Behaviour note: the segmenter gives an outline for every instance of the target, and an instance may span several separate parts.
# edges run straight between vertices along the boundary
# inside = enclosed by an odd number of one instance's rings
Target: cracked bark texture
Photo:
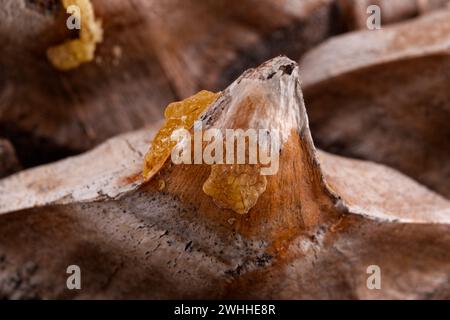
[[[303,88],[314,139],[318,146],[328,151],[350,157],[365,159],[382,163],[398,169],[446,197],[450,197],[450,90],[450,10],[442,10],[407,22],[387,27],[380,31],[360,31],[336,37],[307,53],[300,63],[303,71]]]
[[[91,148],[109,137],[150,124],[162,117],[162,109],[168,102],[188,96],[202,89],[221,90],[247,68],[283,52],[298,60],[301,54],[335,32],[332,0],[265,0],[261,1],[251,0],[92,0],[96,17],[103,21],[104,41],[97,46],[95,61],[68,72],[61,72],[52,67],[45,55],[48,48],[77,35],[67,30],[64,11],[59,0],[0,0],[0,40],[3,45],[0,63],[0,135],[9,139],[14,145],[23,164],[28,167],[73,155]]]
[[[176,166],[167,161],[158,174],[144,184],[139,174],[147,144],[153,133],[149,128],[117,137],[88,153],[17,174],[0,182],[0,296],[8,298],[38,297],[43,298],[283,298],[339,298],[450,298],[450,202],[392,168],[366,161],[349,159],[316,150],[312,141],[300,86],[299,68],[292,60],[279,57],[245,73],[225,90],[220,98],[205,111],[201,118],[205,126],[244,128],[257,125],[281,129],[284,137],[280,152],[280,169],[277,175],[268,177],[268,187],[249,214],[243,216],[215,206],[211,199],[201,192],[201,187],[209,172],[208,166]],[[83,291],[66,290],[66,267],[77,263],[83,270]],[[382,290],[368,290],[366,268],[374,263],[382,268]],[[159,190],[158,180],[166,181],[164,190]],[[82,167],[90,172],[79,177]]]

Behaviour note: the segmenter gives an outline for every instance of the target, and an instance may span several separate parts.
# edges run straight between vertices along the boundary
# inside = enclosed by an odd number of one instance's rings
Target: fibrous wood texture
[[[230,210],[219,208],[201,189],[210,169],[207,165],[173,165],[168,159],[157,175],[145,184],[139,174],[147,145],[155,131],[147,129],[120,136],[83,155],[20,173],[0,182],[0,296],[10,298],[38,297],[45,298],[372,298],[448,298],[450,293],[448,278],[450,271],[450,202],[397,171],[375,163],[344,158],[316,150],[312,141],[301,90],[299,68],[291,59],[279,57],[245,73],[225,90],[200,118],[205,126],[240,128],[257,127],[279,128],[283,135],[278,174],[268,177],[267,189],[247,215],[238,215]],[[64,271],[69,264],[79,264],[83,271],[83,291],[66,291]],[[366,268],[374,263],[383,269],[383,286],[381,290],[368,290]],[[159,183],[165,181],[162,190]]]

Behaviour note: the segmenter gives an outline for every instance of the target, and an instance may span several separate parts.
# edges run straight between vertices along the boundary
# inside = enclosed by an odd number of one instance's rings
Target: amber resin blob
[[[166,121],[164,125],[156,135],[148,152],[145,157],[143,172],[144,178],[147,180],[151,178],[159,170],[170,155],[172,150],[176,146],[176,141],[172,140],[171,136],[174,131],[178,129],[185,129],[189,130],[204,110],[216,100],[220,94],[204,90],[182,101],[176,102],[169,104],[164,113]]]
[[[78,39],[68,40],[63,43],[53,47],[50,47],[47,51],[48,58],[54,67],[63,71],[67,71],[76,68],[82,64],[93,60],[97,43],[101,42],[103,38],[103,32],[100,21],[95,19],[94,10],[90,0],[62,0],[62,3],[65,9],[73,9],[72,14],[79,13],[80,24],[79,37]]]

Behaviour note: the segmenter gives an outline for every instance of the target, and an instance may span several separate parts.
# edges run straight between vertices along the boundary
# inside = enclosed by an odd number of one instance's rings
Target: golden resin
[[[256,203],[259,197],[266,189],[267,182],[266,177],[260,174],[260,168],[256,165],[243,164],[239,165],[212,165],[211,173],[203,186],[203,190],[207,195],[211,196],[216,204],[223,208],[231,209],[240,214],[246,214]]]
[[[265,176],[260,174],[260,166],[247,164],[232,165],[226,164],[213,164],[211,167],[211,172],[203,186],[203,191],[213,199],[214,203],[220,207],[232,210],[240,214],[246,214],[256,204],[259,197],[266,189],[267,181]],[[185,129],[189,130],[204,111],[218,98],[219,94],[206,91],[202,91],[182,101],[169,104],[165,111],[166,122],[156,135],[152,143],[150,150],[146,154],[144,162],[143,175],[146,180],[151,179],[161,168],[169,157],[177,142],[171,139],[172,133],[178,129]],[[159,189],[162,190],[165,185],[162,188],[159,182]]]
[[[62,0],[62,3],[65,9],[72,5],[79,8],[80,16],[80,31],[79,38],[74,40],[69,40],[57,46],[51,47],[47,50],[47,57],[55,68],[65,71],[76,68],[82,64],[93,60],[96,47],[96,44],[102,41],[103,33],[101,23],[95,19],[93,7],[90,0]]]
[[[204,90],[182,101],[169,104],[165,111],[166,122],[156,135],[148,152],[145,157],[143,172],[144,177],[147,181],[159,170],[170,155],[172,150],[177,143],[171,139],[172,133],[178,129],[185,129],[189,130],[204,110],[216,100],[219,94]]]

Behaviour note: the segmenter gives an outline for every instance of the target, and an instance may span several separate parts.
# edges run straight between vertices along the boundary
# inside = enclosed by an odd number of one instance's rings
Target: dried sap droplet
[[[261,175],[259,166],[255,165],[241,164],[243,165],[212,165],[211,173],[203,186],[203,190],[207,195],[211,196],[216,204],[223,208],[231,209],[240,214],[246,214],[256,203],[259,197],[266,189],[267,181],[265,176]]]
[[[80,29],[80,35],[78,39],[65,41],[65,42],[57,46],[51,47],[47,50],[47,57],[55,68],[66,71],[76,68],[83,63],[85,63],[93,60],[96,47],[96,44],[102,41],[103,36],[103,32],[100,21],[95,20],[93,7],[90,0],[62,0],[62,3],[65,9],[74,6],[79,9]]]
[[[194,123],[199,117],[203,111],[217,99],[220,94],[204,90],[182,101],[169,104],[165,111],[166,122],[156,135],[153,141],[150,149],[146,155],[144,163],[143,174],[146,180],[150,179],[161,167],[170,155],[172,150],[177,143],[171,139],[172,133],[178,129],[190,129]]]
[[[265,176],[260,174],[260,166],[247,164],[231,165],[215,164],[211,166],[211,171],[210,175],[203,185],[203,191],[213,199],[214,203],[220,207],[232,210],[240,214],[246,214],[256,204],[259,197],[266,189],[267,181]],[[148,152],[145,157],[143,173],[145,179],[149,180],[159,171],[170,155],[177,142],[171,139],[172,133],[178,129],[190,129],[194,123],[206,109],[218,98],[219,94],[206,91],[202,91],[182,101],[169,104],[165,111],[166,122],[156,135]]]

